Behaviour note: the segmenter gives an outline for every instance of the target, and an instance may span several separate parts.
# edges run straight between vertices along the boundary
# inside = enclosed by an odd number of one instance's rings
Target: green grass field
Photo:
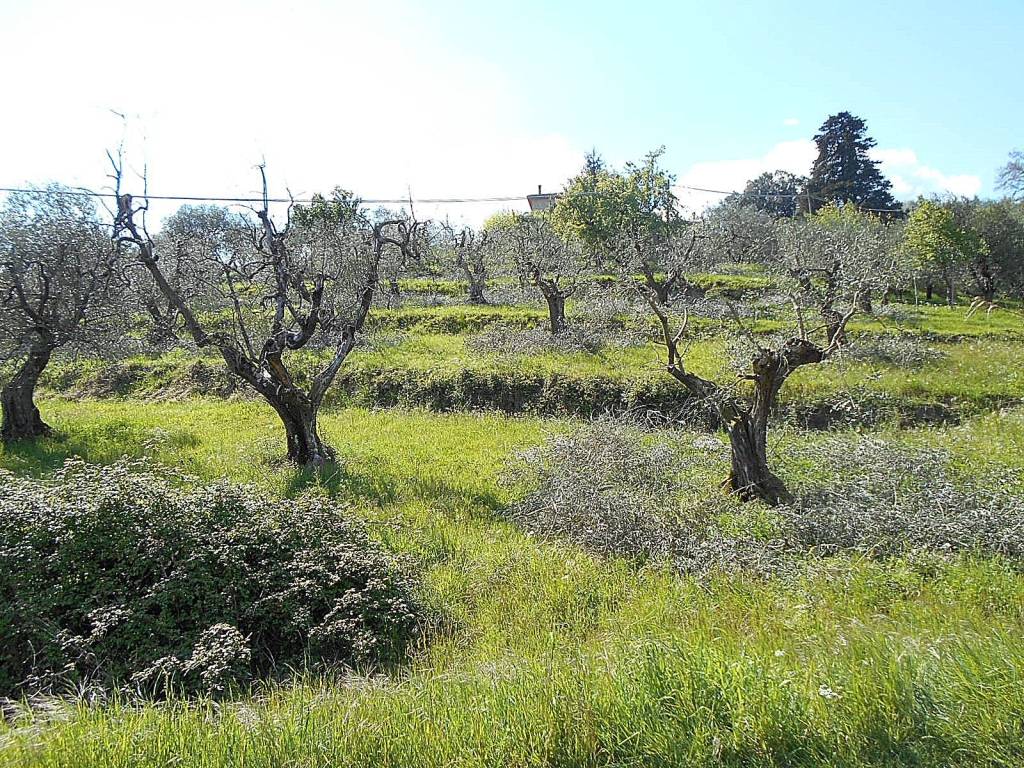
[[[882,560],[850,555],[807,559],[782,575],[723,574],[705,578],[678,575],[661,566],[596,556],[559,541],[532,537],[505,519],[503,512],[523,489],[503,478],[515,453],[574,427],[573,419],[481,412],[442,413],[412,408],[365,409],[340,398],[321,416],[321,430],[339,453],[339,465],[320,477],[282,463],[283,434],[270,408],[244,399],[158,397],[192,359],[170,356],[161,365],[146,360],[139,378],[116,397],[76,400],[49,393],[40,405],[59,437],[0,449],[0,467],[22,475],[48,475],[72,454],[100,464],[142,454],[206,480],[229,478],[287,498],[314,492],[347,501],[386,547],[409,556],[421,575],[422,598],[438,618],[405,666],[392,671],[358,670],[328,678],[302,673],[227,701],[60,703],[0,728],[0,764],[14,766],[821,766],[1015,766],[1024,764],[1024,576],[1019,563],[997,557],[915,555]],[[797,488],[822,481],[816,466],[784,459],[790,452],[827,438],[856,443],[867,438],[949,450],[958,469],[970,474],[997,465],[1013,474],[1024,474],[1024,384],[1018,326],[1001,316],[965,320],[963,308],[908,308],[907,332],[924,333],[943,356],[911,368],[857,360],[800,371],[783,394],[793,405],[849,392],[927,403],[960,404],[959,419],[941,426],[901,426],[898,420],[821,432],[786,423],[771,435],[787,483]],[[655,347],[610,348],[594,354],[553,352],[512,359],[468,355],[466,328],[443,331],[421,326],[394,346],[357,351],[345,367],[370,378],[391,364],[417,376],[479,368],[489,374],[661,381]],[[697,341],[694,369],[722,375],[718,338]],[[718,484],[727,467],[705,469],[708,488]],[[482,310],[524,318],[536,308]],[[858,328],[862,334],[890,332],[872,320]],[[447,317],[475,309],[415,309]]]
[[[144,452],[204,478],[227,476],[286,495],[312,490],[352,499],[388,545],[413,555],[424,569],[425,599],[448,618],[405,670],[385,678],[357,675],[343,682],[305,679],[234,703],[82,706],[4,735],[4,758],[13,765],[558,764],[883,765],[887,764],[1010,765],[1024,758],[1024,639],[1024,579],[1009,562],[961,557],[939,566],[910,559],[884,563],[844,558],[810,563],[797,574],[777,581],[734,576],[703,583],[533,540],[499,518],[509,492],[496,482],[507,455],[562,426],[556,422],[488,416],[345,410],[324,418],[324,430],[343,456],[343,471],[319,480],[278,464],[273,417],[263,406],[241,403],[46,402],[64,438],[2,454],[2,464],[20,473],[46,473],[71,452],[98,462]],[[1010,467],[1024,468],[1024,416],[1016,412],[984,418],[953,430],[889,433],[891,439],[945,444],[970,464],[995,451]],[[794,432],[779,437],[782,442],[812,439]]]

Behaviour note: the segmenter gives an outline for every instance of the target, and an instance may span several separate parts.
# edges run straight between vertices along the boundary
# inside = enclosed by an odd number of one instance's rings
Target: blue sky
[[[152,190],[164,193],[245,194],[254,188],[253,165],[265,157],[275,184],[301,195],[340,184],[367,196],[475,196],[525,193],[540,183],[556,189],[594,146],[616,165],[665,144],[667,164],[685,184],[731,189],[765,169],[806,170],[814,153],[808,142],[826,115],[845,109],[865,118],[899,196],[944,192],[992,195],[995,172],[1013,148],[1024,148],[1024,1],[819,3],[685,2],[666,3],[530,2],[501,3],[435,2],[73,2],[0,0],[0,56],[11,119],[0,120],[0,185],[56,180],[97,187],[104,183],[104,153],[124,132],[112,109],[128,115],[127,146],[131,160],[148,165]],[[459,208],[467,218],[476,218],[494,205]],[[694,194],[687,202],[698,208],[710,199]]]

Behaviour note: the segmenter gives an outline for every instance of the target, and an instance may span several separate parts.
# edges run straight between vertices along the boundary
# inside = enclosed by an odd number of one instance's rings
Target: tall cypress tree
[[[812,167],[806,195],[801,199],[801,209],[814,211],[827,204],[851,203],[862,209],[899,209],[899,204],[891,194],[891,182],[882,175],[877,162],[868,156],[868,151],[877,144],[866,132],[865,121],[845,111],[829,117],[823,124],[814,139],[819,153]]]

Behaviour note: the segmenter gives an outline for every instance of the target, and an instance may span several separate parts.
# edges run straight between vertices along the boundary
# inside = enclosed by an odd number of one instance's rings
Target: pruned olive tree
[[[549,219],[542,214],[519,214],[512,225],[501,229],[502,244],[509,260],[525,282],[535,287],[545,300],[548,310],[550,332],[558,335],[566,326],[565,305],[567,299],[576,292],[580,279],[587,268],[587,261],[578,242],[572,238],[563,238],[553,228]]]
[[[793,300],[820,322],[827,342],[844,342],[844,302],[856,294],[859,310],[872,312],[872,296],[909,277],[910,270],[901,254],[903,224],[901,220],[885,221],[873,214],[859,211],[852,205],[841,206],[827,205],[813,214],[779,225],[777,266],[794,282],[797,290]]]
[[[373,219],[356,204],[290,207],[282,227],[271,216],[265,174],[261,166],[263,205],[250,216],[230,215],[218,209],[183,209],[170,220],[159,238],[151,237],[145,226],[146,203],[120,192],[121,167],[114,162],[119,201],[114,231],[117,243],[132,250],[166,300],[180,314],[185,330],[197,346],[217,349],[230,371],[261,395],[279,416],[285,428],[288,458],[298,464],[317,467],[334,460],[335,453],[318,432],[318,414],[325,395],[352,349],[369,313],[379,287],[381,262],[399,252],[402,257],[416,258],[422,225],[409,215]],[[303,350],[326,353],[322,366],[305,385],[289,366],[289,359]],[[191,277],[176,289],[165,272],[181,259]]]
[[[470,304],[480,305],[488,303],[485,294],[486,285],[489,274],[489,268],[495,249],[495,241],[490,230],[484,229],[477,231],[468,226],[457,230],[447,221],[440,226],[441,239],[439,247],[449,254],[452,264],[465,279],[468,287],[468,300]]]
[[[662,303],[656,293],[645,286],[636,287],[657,319],[666,352],[667,371],[695,397],[712,405],[729,436],[732,466],[724,486],[745,500],[759,499],[773,505],[786,502],[792,498],[783,481],[770,469],[767,442],[769,425],[781,390],[789,376],[803,366],[821,363],[836,354],[844,346],[846,326],[862,306],[863,293],[885,286],[899,260],[899,250],[880,222],[863,222],[862,227],[843,221],[840,226],[810,218],[805,221],[779,223],[778,257],[764,266],[777,272],[776,281],[790,284],[787,301],[779,306],[780,318],[790,322],[790,330],[772,339],[754,333],[733,304],[729,304],[737,333],[750,352],[736,382],[714,381],[695,372],[687,364],[687,349],[683,346],[689,315],[685,306],[677,329],[673,312]],[[699,240],[701,248],[687,255],[696,269],[704,266],[708,250],[722,247],[717,240],[734,234],[711,226]],[[705,223],[693,225],[705,229]]]
[[[107,336],[122,329],[124,276],[120,259],[90,197],[57,184],[32,191],[12,193],[0,212],[0,355],[11,374],[0,392],[2,419],[0,435],[6,441],[49,435],[52,429],[44,422],[34,401],[35,387],[55,351],[68,345],[95,346]]]

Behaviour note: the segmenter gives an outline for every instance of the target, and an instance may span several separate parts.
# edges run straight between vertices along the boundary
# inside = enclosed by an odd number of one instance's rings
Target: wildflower
[[[819,686],[818,691],[819,695],[828,700],[833,700],[839,698],[840,694],[836,692],[827,685],[823,684]]]

